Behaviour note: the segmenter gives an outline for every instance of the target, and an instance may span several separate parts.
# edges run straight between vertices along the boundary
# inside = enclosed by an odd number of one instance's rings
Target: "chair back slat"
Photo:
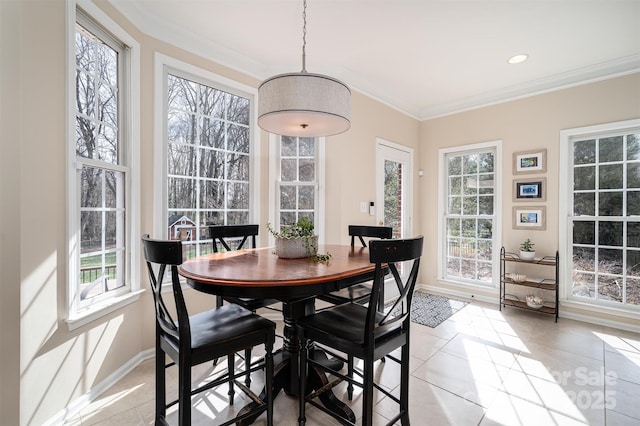
[[[349,234],[351,237],[351,245],[353,248],[355,241],[355,237],[358,237],[363,247],[368,247],[363,237],[377,238],[384,239],[391,239],[393,230],[392,227],[384,226],[373,226],[353,225],[349,225],[348,230]]]
[[[178,266],[183,263],[182,242],[175,240],[156,240],[149,238],[148,233],[142,236],[143,248],[154,301],[156,316],[156,323],[161,332],[172,337],[178,342],[190,342],[190,328],[186,306],[182,292],[178,270]],[[162,295],[162,284],[168,267],[170,271],[173,294],[177,317],[177,326]],[[154,272],[154,265],[158,265],[158,273]]]
[[[235,238],[242,238],[242,239],[235,249],[237,250],[242,249],[247,241],[251,240],[252,248],[256,248],[256,237],[259,232],[259,225],[255,224],[250,224],[246,225],[213,225],[209,226],[209,233],[213,243],[213,251],[218,252],[217,242],[219,242],[226,251],[232,251],[232,249],[228,242],[228,239]]]
[[[376,240],[370,242],[370,261],[375,264],[374,280],[368,308],[365,338],[366,344],[370,344],[373,338],[391,328],[397,327],[398,323],[402,323],[402,327],[409,327],[412,297],[416,284],[423,247],[423,237],[419,236],[414,238],[406,239]],[[380,319],[378,301],[386,278],[385,269],[389,271],[396,285],[398,294],[388,308],[384,308],[384,313]],[[410,272],[403,281],[398,269],[397,262],[410,262]]]

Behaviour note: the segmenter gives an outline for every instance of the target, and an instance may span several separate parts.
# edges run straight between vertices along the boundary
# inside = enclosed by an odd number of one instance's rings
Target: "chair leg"
[[[235,372],[235,355],[236,354],[232,353],[227,356],[229,380],[228,384],[229,388],[228,392],[229,400],[229,405],[234,405],[234,396],[235,392],[234,388]]]
[[[155,369],[155,398],[156,402],[155,409],[155,415],[157,423],[166,417],[166,379],[165,354],[158,341],[156,344]]]
[[[362,426],[371,426],[373,422],[372,420],[373,412],[373,393],[374,367],[373,358],[369,356],[364,361],[363,393],[362,397],[363,401]]]
[[[354,367],[354,358],[352,355],[348,355],[348,364],[347,366],[348,372],[347,374],[349,378],[353,379]],[[353,389],[354,391],[353,384],[349,381],[347,387],[347,391],[348,399],[351,401],[353,398]]]
[[[409,341],[402,347],[401,354],[401,373],[400,396],[400,410],[402,414],[401,419],[401,426],[410,426],[409,411],[409,380],[410,376],[409,371],[410,370],[409,363]]]
[[[179,426],[187,426],[191,425],[191,360],[182,358],[178,363],[179,369],[179,422]]]
[[[250,374],[251,362],[252,350],[253,349],[249,348],[245,350],[245,366],[247,373],[246,372],[245,385],[249,388],[250,388],[251,382],[251,372]]]
[[[265,370],[265,382],[267,405],[267,426],[273,426],[273,401],[274,397],[273,380],[274,371],[273,350],[273,343],[268,343],[264,345],[266,350],[265,359],[266,363]]]
[[[301,337],[299,347],[299,394],[299,411],[298,426],[304,426],[306,422],[305,411],[306,399],[306,388],[307,370],[308,344],[306,339],[302,338]]]

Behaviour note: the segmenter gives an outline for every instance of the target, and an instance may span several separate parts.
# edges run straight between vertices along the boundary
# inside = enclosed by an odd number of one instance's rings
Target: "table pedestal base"
[[[274,399],[282,389],[287,395],[297,397],[299,393],[299,341],[296,323],[298,319],[315,312],[315,298],[311,298],[283,301],[284,339],[283,348],[274,354],[274,389],[273,393]],[[327,390],[318,397],[327,409],[355,422],[355,416],[349,407],[337,398],[331,390]],[[322,370],[312,367],[308,370],[306,395],[328,384],[328,379]],[[337,371],[342,368],[342,362],[338,360],[329,360],[323,351],[314,349],[310,355],[324,364],[326,362],[329,367]],[[240,426],[250,425],[257,417],[251,417],[237,424]],[[255,406],[251,403],[241,410],[242,415]],[[261,398],[265,397],[264,389],[261,394]]]
[[[298,379],[297,375],[298,367],[298,359],[294,358],[282,351],[278,351],[274,356],[274,381],[273,379],[274,390],[273,394],[275,398],[282,389],[289,396],[298,396]],[[327,390],[320,395],[319,399],[327,409],[355,422],[355,415],[349,407],[335,396],[331,390]],[[312,366],[308,371],[306,395],[311,394],[314,390],[318,390],[329,383],[328,379],[323,371]],[[331,368],[338,370],[341,368],[342,361],[331,360],[327,359],[326,354],[320,350],[314,350],[313,355],[314,359],[318,359],[331,365]],[[248,418],[243,421],[238,423],[239,426],[251,425],[258,416]],[[255,403],[253,402],[242,408],[239,414],[244,414],[255,407]],[[265,395],[264,389],[259,397],[264,399]]]

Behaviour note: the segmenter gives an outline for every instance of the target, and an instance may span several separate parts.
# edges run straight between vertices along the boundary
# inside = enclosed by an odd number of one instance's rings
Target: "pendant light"
[[[318,137],[335,135],[347,131],[350,127],[350,89],[342,82],[326,75],[307,73],[306,68],[306,0],[303,2],[303,35],[302,58],[302,71],[298,73],[290,73],[277,75],[269,78],[262,82],[258,90],[258,124],[262,129],[271,133],[288,136]]]

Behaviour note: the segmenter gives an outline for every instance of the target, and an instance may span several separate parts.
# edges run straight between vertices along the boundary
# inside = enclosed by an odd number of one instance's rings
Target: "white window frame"
[[[437,262],[437,275],[439,283],[447,285],[454,285],[474,289],[491,290],[497,292],[499,284],[499,268],[500,250],[502,238],[502,180],[503,170],[502,139],[474,144],[439,149],[438,154],[439,171],[438,176],[438,235]],[[446,278],[447,240],[446,235],[446,207],[448,202],[447,185],[447,164],[446,159],[449,154],[462,155],[474,152],[494,150],[494,201],[493,234],[492,243],[493,247],[492,258],[492,280],[491,285],[454,280]]]
[[[140,87],[140,46],[138,42],[105,13],[88,0],[67,1],[66,20],[67,58],[67,100],[66,104],[67,126],[67,244],[68,267],[67,272],[67,325],[71,331],[137,300],[140,293],[140,248],[139,235],[140,223],[139,204],[140,192],[139,155]],[[80,214],[80,204],[77,174],[82,165],[76,160],[75,130],[75,28],[78,8],[126,46],[125,52],[126,56],[120,77],[124,94],[120,104],[120,135],[124,150],[122,154],[124,167],[118,166],[113,168],[126,171],[124,188],[125,192],[124,203],[126,211],[125,234],[125,244],[124,287],[105,296],[86,303],[80,303],[79,294],[80,237],[79,232]]]
[[[279,193],[281,184],[280,177],[281,170],[280,169],[281,160],[280,151],[280,143],[281,139],[279,135],[269,134],[269,222],[275,230],[280,229],[280,220]],[[317,235],[319,244],[323,244],[325,237],[325,186],[326,144],[326,139],[320,136],[316,141],[316,206],[314,214],[315,222],[315,230]],[[275,239],[270,233],[268,243],[270,246],[275,245]]]
[[[623,317],[637,319],[640,309],[636,306],[626,305],[612,307],[595,301],[585,301],[584,298],[572,295],[572,268],[573,248],[571,226],[573,214],[572,210],[573,202],[573,162],[571,145],[573,140],[596,136],[600,137],[604,133],[621,133],[640,127],[640,119],[622,121],[562,130],[559,135],[560,151],[559,186],[559,278],[560,282],[559,297],[563,306],[588,310],[599,313],[612,314]]]
[[[167,206],[167,149],[165,141],[167,140],[166,130],[167,108],[166,101],[167,89],[166,82],[168,73],[172,73],[231,93],[238,94],[249,99],[251,103],[250,132],[250,155],[249,162],[250,172],[249,183],[250,189],[249,212],[249,220],[254,223],[258,223],[260,216],[260,190],[259,186],[260,166],[260,144],[258,143],[260,131],[257,125],[257,89],[166,55],[159,53],[155,53],[154,60],[154,99],[158,100],[154,104],[154,213],[154,234],[156,238],[167,238],[167,223],[168,219]]]

